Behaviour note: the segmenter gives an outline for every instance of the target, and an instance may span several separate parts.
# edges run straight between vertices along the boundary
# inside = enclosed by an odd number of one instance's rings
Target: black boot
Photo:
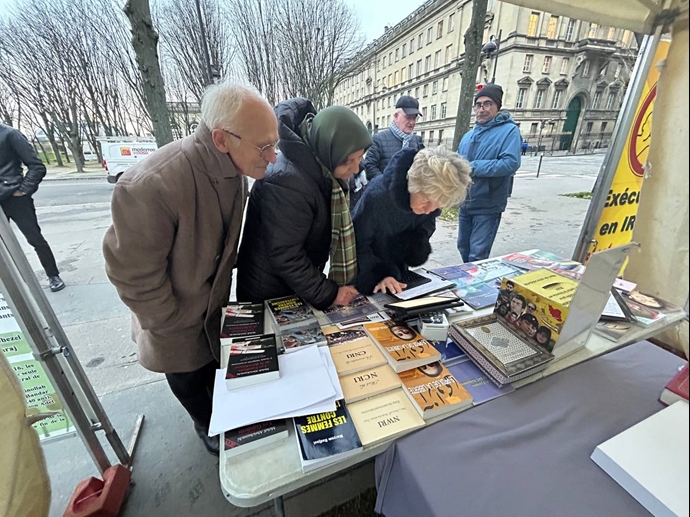
[[[211,437],[208,436],[208,431],[202,428],[202,427],[195,423],[194,428],[197,434],[202,441],[207,451],[216,456],[219,456],[220,438],[219,436]]]
[[[65,288],[66,286],[64,282],[60,277],[61,276],[57,275],[55,276],[49,276],[49,283],[51,292],[56,292],[61,290]]]

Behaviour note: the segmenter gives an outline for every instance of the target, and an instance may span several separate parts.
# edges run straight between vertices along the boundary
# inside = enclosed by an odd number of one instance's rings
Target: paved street
[[[103,179],[44,181],[35,197],[40,224],[54,251],[67,288],[59,293],[48,293],[46,279],[35,254],[19,233],[19,239],[85,370],[125,442],[137,413],[147,412],[147,426],[137,462],[145,466],[123,515],[129,517],[141,515],[161,516],[184,509],[234,516],[258,515],[257,511],[235,509],[224,501],[218,486],[217,463],[203,452],[181,408],[174,401],[161,375],[148,372],[137,364],[135,346],[129,338],[129,314],[105,275],[101,247],[103,235],[110,223],[110,198],[113,187]],[[493,252],[498,255],[530,248],[541,248],[569,257],[575,245],[589,201],[560,195],[591,190],[604,155],[586,155],[571,157],[545,157],[539,179],[536,175],[538,158],[525,157],[516,178],[513,195],[509,202]],[[75,485],[83,477],[94,474],[90,459],[78,439],[74,437],[45,447],[53,488],[53,505],[51,515],[61,515]],[[455,247],[457,224],[440,222],[432,241],[431,266],[459,263],[460,258]],[[180,475],[168,484],[166,469],[176,469]],[[286,502],[300,508],[300,495]],[[371,483],[370,472],[362,478]],[[299,511],[291,515],[308,515]]]

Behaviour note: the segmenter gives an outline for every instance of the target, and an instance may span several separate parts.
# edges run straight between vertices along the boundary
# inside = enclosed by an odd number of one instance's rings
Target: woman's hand
[[[344,286],[339,288],[336,298],[332,305],[345,306],[349,305],[352,300],[359,294],[355,288],[351,286]]]
[[[389,277],[391,276],[385,278],[375,286],[373,293],[381,292],[384,293],[397,294],[403,291],[407,286],[407,284],[399,282],[393,277]]]

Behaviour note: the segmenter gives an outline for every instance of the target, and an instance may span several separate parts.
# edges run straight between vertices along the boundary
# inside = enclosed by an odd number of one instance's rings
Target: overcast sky
[[[348,4],[353,6],[361,24],[361,28],[368,42],[382,35],[386,25],[395,25],[423,4],[425,0],[345,0]]]

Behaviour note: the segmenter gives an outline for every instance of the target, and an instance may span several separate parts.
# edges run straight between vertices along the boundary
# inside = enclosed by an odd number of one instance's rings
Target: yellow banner
[[[644,176],[644,168],[647,158],[651,137],[652,115],[658,80],[660,74],[656,64],[665,59],[670,45],[670,41],[660,41],[653,64],[649,72],[631,129],[629,133],[599,220],[584,262],[588,261],[592,253],[631,242]]]

